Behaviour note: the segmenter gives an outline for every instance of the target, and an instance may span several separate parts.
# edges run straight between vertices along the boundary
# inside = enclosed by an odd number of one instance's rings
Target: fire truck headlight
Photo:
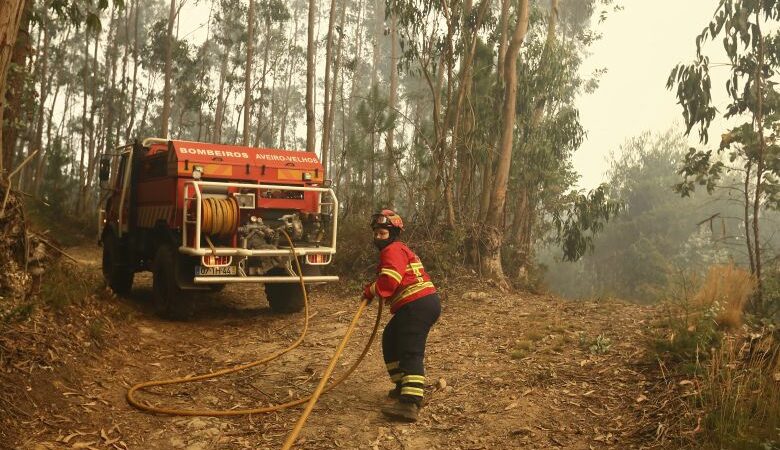
[[[199,166],[194,166],[192,173],[192,178],[196,180],[197,180],[201,179],[203,171],[203,167]]]
[[[308,172],[304,172],[303,175],[303,180],[306,181],[311,181],[312,179],[312,174]]]

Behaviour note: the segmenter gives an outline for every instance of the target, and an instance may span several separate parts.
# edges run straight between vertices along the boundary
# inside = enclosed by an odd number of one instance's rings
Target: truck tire
[[[134,275],[134,271],[129,268],[129,261],[126,260],[126,253],[123,249],[118,238],[112,233],[108,233],[103,240],[102,269],[103,276],[107,286],[111,288],[117,295],[124,295],[129,293],[132,287]]]
[[[179,269],[179,263],[177,255],[172,246],[164,245],[157,250],[152,269],[153,279],[153,300],[156,313],[163,318],[174,320],[180,320],[186,317],[188,303],[185,297],[185,293],[180,287],[177,281],[177,272]]]
[[[269,283],[265,284],[265,292],[270,307],[273,312],[278,313],[287,314],[299,312],[304,309],[304,296],[300,284],[296,283]],[[266,274],[270,276],[281,276],[288,275],[287,270],[277,267],[269,270]]]

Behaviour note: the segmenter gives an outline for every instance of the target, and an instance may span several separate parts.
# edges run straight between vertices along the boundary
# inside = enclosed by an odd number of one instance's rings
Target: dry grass
[[[737,329],[742,325],[742,321],[744,309],[754,289],[755,284],[754,279],[748,272],[733,265],[718,265],[710,268],[700,288],[693,298],[693,304],[703,310],[715,310],[715,320],[722,329]]]
[[[747,337],[743,339],[732,337],[724,338],[719,350],[714,353],[703,375],[703,381],[698,400],[704,413],[703,429],[706,433],[703,440],[717,448],[746,448],[756,444],[765,444],[772,445],[772,440],[777,438],[777,431],[780,424],[780,383],[777,379],[780,375],[780,346],[770,333],[760,337]]]

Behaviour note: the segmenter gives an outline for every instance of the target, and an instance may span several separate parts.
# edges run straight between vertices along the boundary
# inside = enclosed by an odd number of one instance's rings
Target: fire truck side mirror
[[[110,176],[111,162],[110,158],[106,156],[103,156],[100,161],[99,172],[99,179],[102,184],[108,181]]]

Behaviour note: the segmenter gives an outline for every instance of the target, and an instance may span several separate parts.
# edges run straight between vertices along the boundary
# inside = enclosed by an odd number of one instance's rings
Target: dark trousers
[[[383,355],[390,378],[395,383],[401,394],[401,401],[421,404],[425,382],[424,357],[427,338],[430,329],[439,317],[441,310],[439,295],[434,293],[411,302],[401,307],[390,320],[384,330],[382,338]]]

